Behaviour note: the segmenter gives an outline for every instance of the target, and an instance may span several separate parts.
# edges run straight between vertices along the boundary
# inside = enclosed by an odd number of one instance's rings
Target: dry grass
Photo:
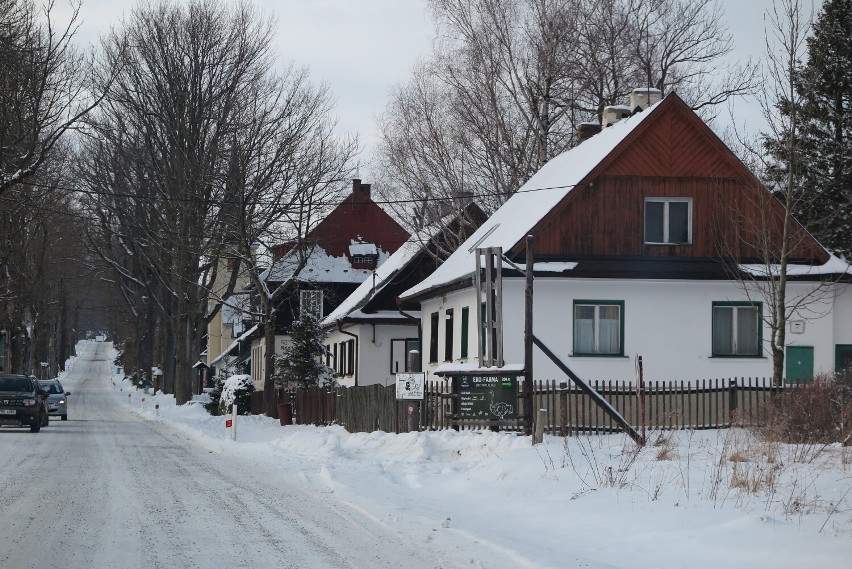
[[[824,376],[815,378],[811,383],[789,388],[776,397],[770,411],[766,426],[758,431],[764,440],[790,444],[795,446],[799,452],[794,453],[793,460],[800,462],[811,462],[820,452],[820,445],[841,442],[848,436],[852,427],[852,374],[848,373],[834,377]]]

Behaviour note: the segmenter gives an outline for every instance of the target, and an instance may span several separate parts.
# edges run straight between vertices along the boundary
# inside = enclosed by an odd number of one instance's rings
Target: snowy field
[[[593,568],[849,568],[852,560],[852,448],[778,445],[762,442],[745,430],[654,432],[647,447],[638,450],[626,435],[563,438],[547,436],[543,445],[531,446],[529,438],[508,434],[445,431],[394,435],[381,432],[350,434],[340,427],[280,426],[276,420],[263,417],[238,417],[236,441],[225,440],[225,417],[212,417],[199,405],[175,406],[172,396],[147,396],[117,376],[103,379],[114,383],[115,396],[133,413],[170,426],[209,451],[274,468],[283,477],[296,476],[308,482],[308,487],[329,495],[436,553],[436,559],[453,559],[452,566],[489,569],[586,567]]]

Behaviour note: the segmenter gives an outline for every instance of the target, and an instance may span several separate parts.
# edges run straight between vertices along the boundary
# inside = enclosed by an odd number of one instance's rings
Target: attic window
[[[675,245],[692,244],[692,198],[645,198],[645,223],[644,240],[645,244]]]
[[[364,268],[365,267],[375,267],[376,263],[376,255],[352,255],[352,263],[354,267]]]

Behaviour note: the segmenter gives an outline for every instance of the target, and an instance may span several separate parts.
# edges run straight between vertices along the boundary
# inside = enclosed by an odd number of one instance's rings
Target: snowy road
[[[427,553],[389,529],[335,502],[332,494],[315,492],[298,476],[287,477],[268,471],[269,465],[244,466],[234,457],[220,454],[159,423],[144,420],[119,403],[111,383],[107,344],[89,344],[63,382],[71,393],[68,422],[53,421],[37,435],[23,429],[0,429],[0,452],[5,458],[0,474],[3,502],[0,538],[0,567],[7,568],[210,568],[215,567],[290,568],[435,568]]]

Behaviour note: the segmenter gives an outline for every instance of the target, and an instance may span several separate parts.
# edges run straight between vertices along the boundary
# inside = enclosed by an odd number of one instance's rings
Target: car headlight
[[[62,399],[58,401],[58,404],[64,404],[67,402],[63,399]]]
[[[27,398],[29,399],[24,399],[23,402],[24,406],[32,406],[37,404],[37,400],[34,398]]]

